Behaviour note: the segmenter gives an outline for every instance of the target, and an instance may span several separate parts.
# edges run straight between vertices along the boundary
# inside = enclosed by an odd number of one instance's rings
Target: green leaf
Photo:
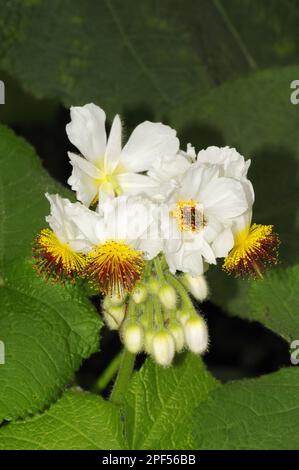
[[[299,67],[289,67],[276,70],[268,70],[254,74],[247,78],[228,83],[203,96],[199,93],[170,114],[170,123],[177,127],[184,142],[193,142],[199,150],[209,145],[234,146],[247,158],[253,159],[248,175],[253,182],[256,195],[256,201],[254,207],[254,221],[258,223],[273,224],[281,239],[280,260],[283,265],[293,264],[299,261],[298,241],[299,221],[298,209],[299,189],[297,178],[299,159],[299,107],[290,102],[291,89],[290,84],[299,74]],[[247,300],[248,281],[237,281],[228,276],[218,268],[209,270],[208,274],[211,286],[212,300],[228,309],[232,313],[245,316],[250,318],[250,309]]]
[[[212,392],[207,401],[203,402],[197,409],[194,421],[194,432],[197,445],[199,449],[229,449],[233,450],[240,449],[279,449],[299,449],[298,435],[299,409],[298,401],[299,383],[299,369],[294,367],[280,370],[280,371],[257,379],[243,380],[222,386]]]
[[[191,416],[194,409],[201,401],[206,399],[211,390],[217,386],[216,380],[207,372],[200,358],[189,353],[178,357],[174,366],[167,369],[162,368],[148,359],[140,371],[134,375],[126,397],[123,410],[124,414],[126,435],[131,449],[192,449],[194,445],[191,433]]]
[[[49,176],[43,168],[33,148],[21,138],[17,138],[12,131],[0,125],[0,277],[4,275],[6,267],[13,261],[26,256],[31,256],[32,242],[40,228],[45,227],[45,217],[49,212],[49,204],[44,195],[47,191],[69,196],[72,193],[66,190]]]
[[[68,391],[58,401],[42,414],[26,420],[4,425],[0,428],[0,449],[11,450],[74,450],[109,449],[113,450],[127,448],[122,435],[122,427],[117,408],[112,404],[95,395],[74,391]]]
[[[151,110],[154,115],[161,116],[163,111],[175,106],[188,96],[260,67],[282,63],[295,63],[298,56],[298,15],[290,1],[282,6],[277,0],[266,6],[255,0],[247,0],[245,5],[237,1],[181,0],[145,0],[138,2],[131,0],[106,0],[101,2],[74,0],[53,0],[49,2],[38,0],[12,0],[2,5],[0,25],[0,67],[22,83],[25,88],[38,97],[57,97],[66,104],[83,104],[90,101],[98,102],[111,113],[139,108]],[[282,31],[287,34],[282,42]]]
[[[299,288],[299,265],[283,269],[270,272],[266,278],[261,282],[252,283],[249,292],[249,301],[251,308],[251,318],[260,322],[279,334],[289,341],[299,338],[299,319],[298,310]]]
[[[83,359],[87,357],[98,349],[99,331],[102,322],[89,301],[73,286],[47,283],[38,277],[31,264],[19,262],[10,268],[3,279],[0,289],[0,340],[5,344],[5,364],[0,364],[0,388],[1,392],[0,409],[0,420],[10,420],[37,412],[55,400],[66,383],[72,378],[74,371],[78,369]]]
[[[45,191],[69,194],[44,171],[32,147],[4,127],[0,127],[0,340],[5,344],[5,365],[0,364],[0,421],[14,419],[40,410],[56,399],[63,388],[79,367],[83,359],[98,349],[99,333],[101,322],[94,308],[84,295],[74,286],[54,285],[39,278],[30,263],[25,263],[24,258],[31,257],[32,241],[41,227],[45,226],[45,216],[49,211],[49,205],[44,196]]]

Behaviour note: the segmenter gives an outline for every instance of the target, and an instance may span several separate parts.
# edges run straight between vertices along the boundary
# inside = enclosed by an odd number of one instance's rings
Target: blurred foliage
[[[228,0],[196,0],[150,0],[139,2],[132,0],[106,0],[99,2],[91,0],[53,0],[49,2],[42,0],[2,0],[0,26],[0,67],[18,79],[24,88],[41,98],[57,98],[67,105],[82,104],[91,101],[100,103],[108,112],[113,113],[141,106],[150,107],[156,117],[160,117],[162,112],[179,104],[187,97],[238,76],[266,66],[296,63],[299,51],[298,36],[298,12],[294,1],[281,2],[277,0],[269,2]]]

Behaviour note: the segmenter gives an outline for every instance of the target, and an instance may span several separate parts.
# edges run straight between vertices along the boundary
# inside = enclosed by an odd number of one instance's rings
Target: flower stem
[[[184,307],[188,309],[194,310],[194,307],[188,293],[182,283],[176,278],[170,274],[166,274],[166,278],[169,283],[174,287],[180,296]]]
[[[162,266],[161,261],[159,257],[156,257],[154,260],[154,264],[156,272],[158,278],[161,283],[165,282],[165,277]]]
[[[135,354],[130,353],[125,347],[122,353],[120,365],[117,376],[110,398],[111,402],[116,404],[120,404],[123,400],[128,384],[134,368],[135,358]]]
[[[91,390],[95,393],[101,393],[108,385],[116,374],[120,366],[122,351],[121,351],[112,359],[106,368],[100,376]]]

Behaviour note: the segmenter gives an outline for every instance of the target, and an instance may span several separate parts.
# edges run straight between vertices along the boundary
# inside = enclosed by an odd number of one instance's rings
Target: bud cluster
[[[208,289],[204,277],[193,278],[185,275],[180,279],[168,273],[165,277],[161,278],[156,273],[151,271],[142,281],[138,283],[130,294],[123,297],[115,296],[105,296],[103,303],[103,313],[107,326],[113,330],[119,330],[121,339],[127,349],[134,354],[144,352],[152,356],[155,362],[165,367],[171,364],[175,355],[187,348],[194,353],[203,354],[208,348],[208,331],[206,323],[202,316],[195,310],[187,290],[197,299],[202,301],[207,295]]]

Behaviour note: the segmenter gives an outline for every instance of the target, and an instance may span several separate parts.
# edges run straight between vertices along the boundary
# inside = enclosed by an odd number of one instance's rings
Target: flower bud
[[[145,286],[141,284],[137,286],[136,286],[133,291],[131,295],[135,303],[138,304],[142,303],[146,300],[147,296],[147,290]]]
[[[143,347],[144,339],[144,330],[142,326],[138,323],[134,321],[129,320],[123,325],[122,332],[122,338],[124,343],[126,347],[130,352],[135,354],[141,351]]]
[[[186,287],[196,300],[203,302],[208,296],[208,285],[205,276],[203,275],[198,276],[194,277],[187,273],[183,275],[183,282]]]
[[[192,352],[200,354],[204,353],[207,349],[208,345],[208,331],[207,326],[204,320],[201,316],[193,315],[186,323],[184,328],[185,338],[187,345]]]
[[[113,294],[108,296],[110,301],[111,305],[116,306],[122,305],[125,301],[126,299],[126,295],[123,295]]]
[[[175,309],[177,301],[177,294],[175,289],[169,284],[164,284],[164,285],[160,287],[158,294],[160,300],[164,307],[171,310]]]
[[[153,338],[155,334],[155,330],[153,329],[147,329],[145,333],[145,337],[144,346],[145,352],[149,354],[152,354],[153,350],[152,343],[153,345]]]
[[[154,359],[158,364],[166,367],[170,365],[173,359],[175,352],[175,342],[173,337],[170,332],[164,329],[157,332],[154,336],[152,342],[152,352]]]
[[[176,316],[179,321],[180,322],[182,326],[184,326],[189,318],[190,318],[191,314],[189,310],[183,310],[179,309],[181,310],[177,310]]]
[[[107,295],[104,297],[103,304],[103,308],[108,309],[111,307],[118,306],[120,306],[124,304],[126,296],[120,296],[116,294],[112,294],[114,295]]]
[[[122,323],[124,319],[126,311],[126,309],[125,305],[122,305],[118,306],[110,306],[107,308],[103,308],[103,313],[104,319],[108,327],[112,330],[118,330]]]
[[[149,290],[152,294],[157,294],[159,290],[160,285],[157,279],[153,277],[151,277],[148,282],[147,286]]]
[[[184,332],[182,325],[177,321],[173,319],[168,326],[169,333],[170,332],[171,333],[174,339],[175,343],[176,351],[179,352],[183,349],[185,341]]]

